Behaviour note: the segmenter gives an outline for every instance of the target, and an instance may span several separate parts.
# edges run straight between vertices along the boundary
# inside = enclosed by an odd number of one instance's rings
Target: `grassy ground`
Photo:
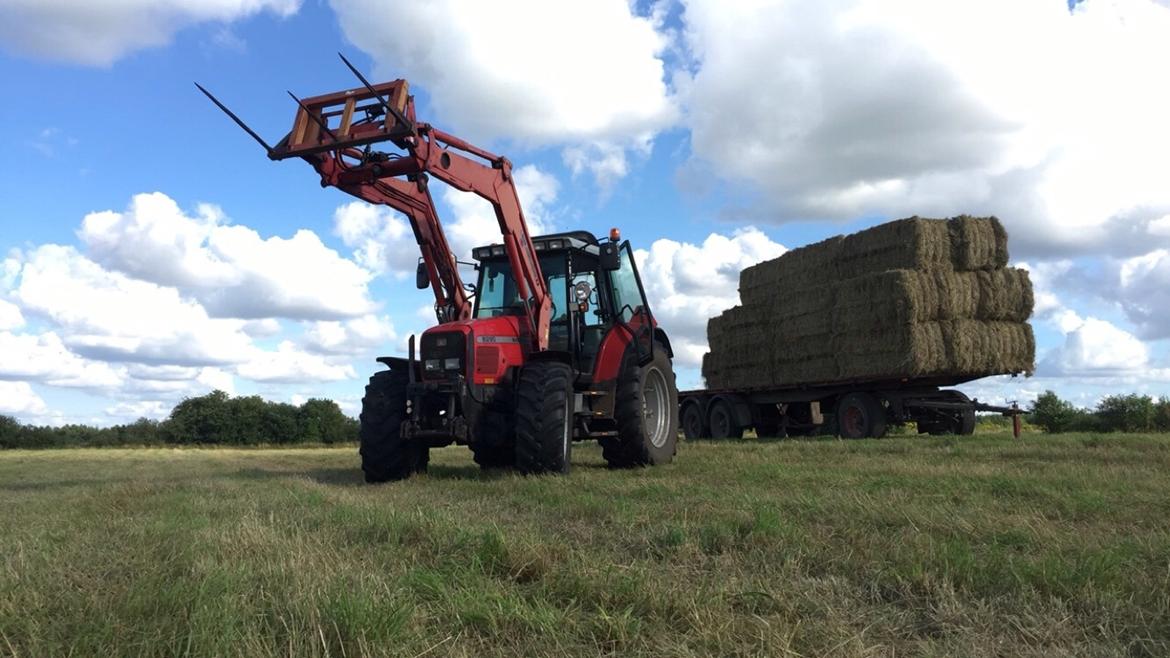
[[[958,439],[897,438],[878,441],[754,441],[684,444],[672,466],[631,472],[608,472],[594,446],[579,447],[568,479],[480,473],[462,448],[435,451],[429,476],[379,488],[362,485],[352,449],[209,450],[123,449],[0,452],[0,655],[477,656],[600,655],[1168,655],[1170,639],[1170,436],[1063,436],[1013,440],[1003,435]]]

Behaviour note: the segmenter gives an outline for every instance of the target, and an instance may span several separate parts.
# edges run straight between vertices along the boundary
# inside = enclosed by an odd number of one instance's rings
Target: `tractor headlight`
[[[461,366],[461,359],[457,357],[452,358],[447,358],[443,360],[443,366],[445,370],[459,370]]]
[[[441,364],[441,360],[437,359],[427,359],[424,363],[425,371],[430,372],[439,372]]]

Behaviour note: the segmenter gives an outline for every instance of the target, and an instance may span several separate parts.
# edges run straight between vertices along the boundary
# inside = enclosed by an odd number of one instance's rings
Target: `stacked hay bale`
[[[1033,306],[1033,291],[1026,271],[1008,267],[1007,236],[998,219],[962,216],[947,220],[912,218],[891,222],[848,236],[839,236],[791,251],[778,258],[745,269],[740,276],[741,304],[708,321],[709,352],[703,359],[702,372],[709,388],[741,388],[931,376],[973,377],[1033,371],[1035,344],[1028,320]]]

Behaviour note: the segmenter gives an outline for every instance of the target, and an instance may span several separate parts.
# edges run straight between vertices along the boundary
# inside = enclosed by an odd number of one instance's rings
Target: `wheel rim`
[[[864,415],[859,407],[851,406],[843,410],[840,421],[842,433],[849,437],[860,437],[864,435]]]
[[[663,447],[667,441],[669,413],[669,402],[668,398],[666,380],[662,372],[657,367],[652,367],[646,372],[643,382],[642,396],[644,429],[653,446],[659,448]]]

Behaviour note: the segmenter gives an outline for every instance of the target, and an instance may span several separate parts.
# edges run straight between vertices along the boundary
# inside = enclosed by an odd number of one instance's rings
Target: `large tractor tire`
[[[653,360],[643,366],[638,365],[635,351],[631,349],[625,355],[616,390],[615,413],[618,435],[601,440],[603,455],[611,468],[626,468],[670,463],[675,455],[679,428],[678,407],[678,395],[671,361],[663,345],[655,343]]]
[[[922,421],[918,423],[919,432],[934,435],[970,435],[974,433],[976,422],[976,414],[973,406],[952,412],[943,417],[926,421]],[[970,403],[970,398],[960,391],[956,390],[945,390],[940,392],[943,399],[952,402]]]
[[[506,415],[502,411],[486,410],[480,414],[475,440],[470,446],[475,462],[483,469],[514,467],[516,460],[514,433]]]
[[[527,474],[557,473],[568,474],[570,465],[574,409],[573,372],[567,364],[551,361],[536,361],[524,365],[520,371],[517,386],[515,465],[520,472]]]
[[[401,435],[401,426],[406,417],[407,387],[408,380],[406,372],[389,370],[376,373],[371,378],[365,390],[360,417],[360,454],[366,482],[373,483],[401,480],[419,472],[425,472],[429,459],[429,448],[424,444],[404,439]]]
[[[839,435],[843,438],[855,439],[868,437],[879,438],[885,435],[887,430],[887,421],[885,409],[877,398],[870,393],[849,393],[838,402],[836,414],[837,427]]]

